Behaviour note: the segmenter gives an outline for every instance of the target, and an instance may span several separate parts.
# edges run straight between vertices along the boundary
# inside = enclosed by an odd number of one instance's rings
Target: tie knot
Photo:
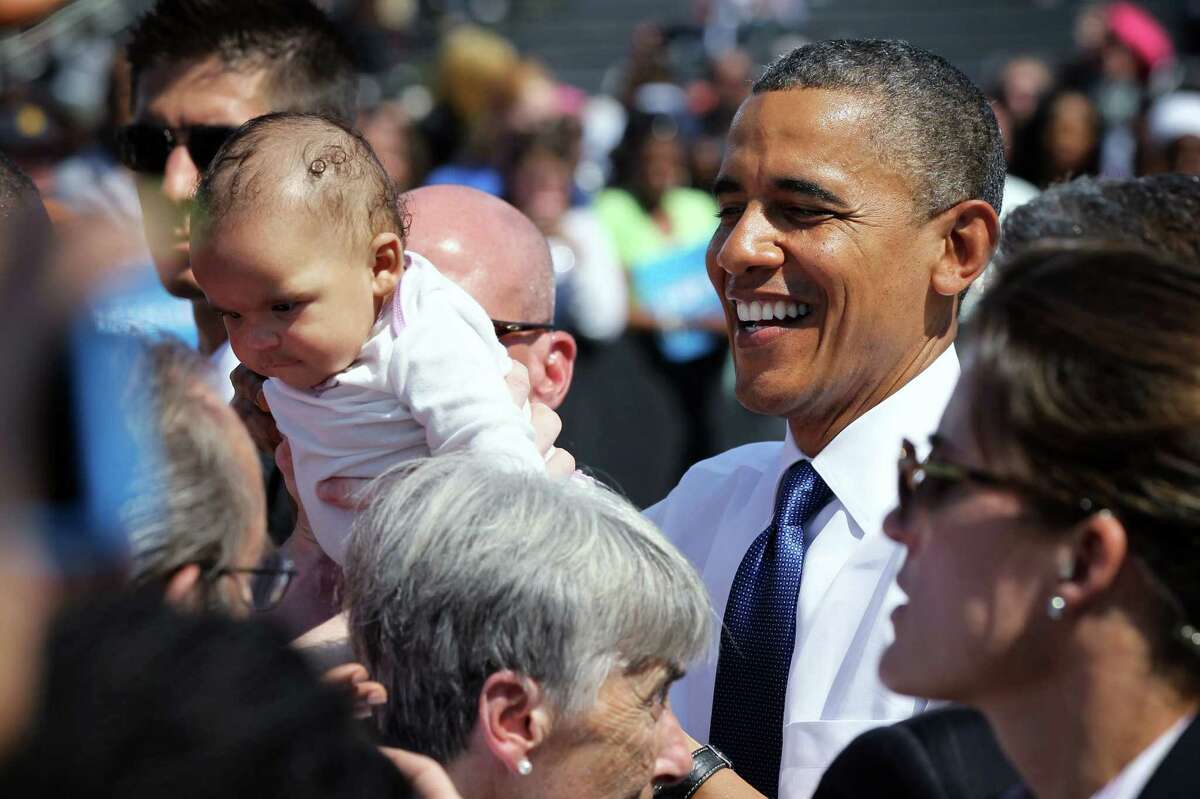
[[[778,525],[790,527],[802,527],[829,502],[833,495],[831,490],[813,467],[810,461],[802,460],[792,465],[784,474],[778,490],[773,521]]]

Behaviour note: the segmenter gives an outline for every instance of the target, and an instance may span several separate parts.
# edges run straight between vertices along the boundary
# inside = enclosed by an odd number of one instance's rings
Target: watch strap
[[[655,799],[690,799],[713,774],[724,768],[732,768],[732,763],[720,750],[711,745],[704,745],[692,753],[692,769],[682,781],[666,785],[656,786],[654,792]]]

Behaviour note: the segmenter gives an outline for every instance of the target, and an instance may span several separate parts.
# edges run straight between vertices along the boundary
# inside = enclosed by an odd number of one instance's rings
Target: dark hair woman
[[[1003,748],[1033,793],[1042,798],[1200,796],[1200,775],[1191,764],[1200,751],[1200,724],[1192,724],[1200,693],[1200,267],[1165,261],[1139,251],[1083,245],[1034,250],[1007,264],[979,306],[966,341],[963,374],[926,459],[918,459],[909,443],[900,464],[901,503],[884,524],[888,534],[909,549],[899,580],[910,600],[894,614],[896,639],[880,661],[883,680],[894,691],[973,704],[987,716]]]

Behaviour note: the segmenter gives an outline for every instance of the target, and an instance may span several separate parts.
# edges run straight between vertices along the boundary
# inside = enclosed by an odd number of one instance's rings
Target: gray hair
[[[263,514],[262,502],[248,482],[245,466],[239,462],[230,432],[240,423],[211,387],[211,366],[199,355],[178,342],[166,340],[152,344],[147,349],[142,373],[144,384],[135,388],[146,393],[146,406],[155,412],[149,430],[162,457],[143,478],[138,500],[127,510],[132,552],[132,580],[135,586],[164,584],[179,568],[192,563],[208,566],[213,572],[234,564],[247,531],[256,521],[256,514]],[[220,593],[209,591],[203,600],[212,609],[220,609]]]
[[[594,705],[602,682],[615,668],[631,672],[658,662],[680,669],[705,651],[714,618],[702,581],[687,560],[624,499],[598,486],[502,470],[465,454],[409,462],[380,479],[368,504],[356,521],[346,562],[344,587],[355,654],[388,689],[390,701],[377,718],[385,741],[448,762],[465,750],[476,721],[480,691],[488,675],[508,669],[538,682],[556,713],[569,717]]]
[[[871,138],[882,162],[895,165],[911,179],[916,206],[931,215],[970,199],[982,199],[1000,213],[1006,165],[998,123],[985,97],[966,75],[941,57],[899,40],[828,40],[799,47],[770,64],[752,88],[754,93],[811,88],[846,92],[871,102],[878,125]]]

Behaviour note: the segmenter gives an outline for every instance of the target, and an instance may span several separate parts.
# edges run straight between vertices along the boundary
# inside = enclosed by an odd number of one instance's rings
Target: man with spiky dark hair
[[[352,53],[326,17],[308,0],[160,0],[132,29],[126,51],[132,72],[133,123],[121,132],[123,161],[139,175],[138,186],[148,243],[162,283],[169,292],[192,301],[202,350],[223,355],[226,336],[221,322],[210,310],[192,275],[188,247],[190,202],[200,174],[231,132],[250,118],[277,111],[319,112],[350,121],[354,111],[355,71]]]

